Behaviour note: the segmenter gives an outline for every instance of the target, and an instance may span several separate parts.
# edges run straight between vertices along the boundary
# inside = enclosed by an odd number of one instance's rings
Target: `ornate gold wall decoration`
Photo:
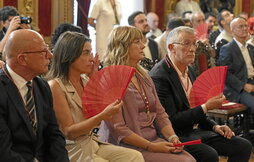
[[[51,19],[52,27],[52,31],[60,24],[65,22],[68,23],[73,23],[73,8],[74,0],[53,0],[51,1],[52,11]]]
[[[40,28],[39,30],[38,23],[39,25],[38,20],[38,0],[18,0],[18,8],[17,8],[21,16],[30,16],[32,18],[32,22],[31,25],[33,28],[35,30],[39,32]]]
[[[0,6],[2,9],[3,5],[3,0],[0,0]]]
[[[235,0],[234,14],[235,16],[242,12],[242,0]]]

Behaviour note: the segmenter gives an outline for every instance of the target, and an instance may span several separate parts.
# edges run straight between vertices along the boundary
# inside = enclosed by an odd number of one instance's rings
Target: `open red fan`
[[[82,97],[83,107],[83,111],[85,118],[89,118],[99,113],[105,109],[108,105],[112,103],[117,99],[122,99],[128,86],[129,82],[130,82],[133,75],[134,75],[135,70],[136,69],[129,66],[119,65],[114,65],[116,66],[111,66],[104,68],[93,75],[90,79],[87,84],[84,88],[84,92]]]
[[[208,37],[208,25],[205,23],[199,25],[195,28],[196,32],[196,38],[199,40],[203,39]]]
[[[202,73],[195,81],[193,85],[191,90],[189,100],[191,109],[192,108],[204,104],[207,100],[214,96],[218,95],[223,92],[224,88],[227,70],[227,66],[218,66],[209,69]]]

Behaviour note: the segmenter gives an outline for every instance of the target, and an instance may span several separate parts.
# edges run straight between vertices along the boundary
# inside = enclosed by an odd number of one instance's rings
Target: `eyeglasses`
[[[194,46],[196,49],[197,47],[198,46],[196,42],[189,42],[183,43],[179,42],[175,42],[172,44],[177,44],[185,46],[189,48],[192,46]]]
[[[247,24],[244,24],[237,26],[237,29],[245,29],[243,28],[247,29],[248,28]]]
[[[42,55],[46,57],[47,58],[49,54],[51,54],[50,50],[47,48],[46,49],[38,51],[27,51],[20,53],[23,54],[33,54],[33,53]]]

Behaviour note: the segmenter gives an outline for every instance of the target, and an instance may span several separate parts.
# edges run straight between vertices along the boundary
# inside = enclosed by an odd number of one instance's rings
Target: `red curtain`
[[[155,10],[156,13],[159,17],[159,28],[162,29],[164,21],[164,4],[165,0],[156,0],[156,12]]]
[[[250,15],[251,14],[251,10],[250,5],[251,7],[251,1],[249,0],[243,0],[242,3],[242,11],[248,13]]]
[[[147,14],[150,10],[151,4],[151,0],[144,0],[144,3],[145,7],[144,5],[145,11]]]
[[[51,0],[40,0],[39,3],[39,23],[40,33],[44,36],[51,36]]]
[[[89,9],[91,1],[92,0],[77,0],[78,4],[78,12],[77,25],[81,27],[83,31],[83,33],[87,35],[88,36],[89,36],[89,32],[87,28],[88,24],[88,17]]]
[[[13,6],[17,8],[17,0],[4,0],[3,5],[4,6]]]

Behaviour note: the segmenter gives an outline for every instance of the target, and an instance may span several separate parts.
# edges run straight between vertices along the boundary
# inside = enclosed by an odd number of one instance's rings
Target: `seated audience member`
[[[178,16],[182,16],[182,14],[186,11],[198,12],[202,12],[199,5],[196,1],[192,0],[181,0],[177,2],[176,7],[176,14],[177,12]]]
[[[206,70],[211,67],[215,66],[215,58],[214,60],[215,55],[215,51],[209,43],[209,41],[207,37],[203,37],[205,38],[201,38],[197,41],[196,58],[195,56],[194,68],[196,75],[199,75]],[[191,18],[192,24],[194,29],[196,29],[201,25],[205,23],[205,17],[203,13],[201,12],[195,12],[197,13],[193,13]]]
[[[0,14],[0,19],[3,25],[3,27],[0,31],[0,52],[2,53],[3,50],[5,45],[6,41],[8,38],[11,32],[12,32],[18,29],[31,29],[31,28],[30,24],[21,23],[21,21],[19,15],[19,14],[16,8],[11,6],[6,6],[2,8],[1,7]],[[1,59],[5,60],[4,56],[2,56],[3,58]]]
[[[193,157],[183,150],[183,147],[176,147],[173,145],[180,142],[174,131],[166,113],[159,101],[153,84],[151,79],[138,63],[144,56],[143,50],[145,46],[143,42],[143,35],[138,29],[127,26],[114,28],[109,38],[108,47],[104,60],[105,66],[116,65],[127,65],[136,68],[136,71],[126,91],[123,101],[123,105],[118,114],[113,115],[111,119],[106,121],[102,127],[104,131],[108,129],[110,133],[109,134],[108,141],[114,144],[138,150],[143,154],[145,161],[156,162],[164,162],[168,161],[173,162],[179,161],[184,162],[191,162],[196,160]],[[161,133],[165,139],[159,137],[157,133]],[[100,134],[106,134],[102,130]]]
[[[104,161],[117,162],[115,161],[137,162],[144,161],[142,155],[137,151],[105,143],[99,141],[96,135],[92,130],[103,120],[109,119],[113,115],[119,112],[122,105],[122,101],[116,101],[108,106],[104,111],[88,119],[84,118],[82,110],[82,102],[81,98],[83,93],[83,89],[87,81],[81,74],[89,74],[97,70],[99,61],[97,56],[93,59],[90,40],[84,35],[80,33],[67,31],[60,36],[54,48],[54,52],[53,56],[52,65],[47,77],[52,80],[49,81],[50,86],[53,96],[54,108],[58,122],[62,131],[67,139],[67,143],[66,147],[68,151],[69,157],[72,162],[100,161]]]
[[[154,39],[162,34],[162,31],[158,28],[159,22],[159,18],[157,14],[153,12],[149,12],[146,16],[147,16],[147,21],[150,28],[149,34],[148,32],[146,35],[147,38],[151,38]]]
[[[157,43],[152,39],[150,38],[146,38],[144,37],[145,42],[144,55],[145,55],[144,59],[140,63],[145,69],[150,70],[161,58],[158,47]],[[144,36],[148,33],[150,29],[148,24],[146,16],[143,12],[139,11],[137,11],[133,13],[128,17],[128,21],[129,25],[133,26],[140,30],[143,34]]]
[[[248,45],[246,41],[248,37],[248,28],[246,20],[243,18],[240,17],[233,19],[230,25],[230,28],[232,32],[233,37],[233,41],[222,47],[220,51],[220,57],[219,55],[218,65],[223,66],[228,66],[225,89],[224,88],[224,93],[229,100],[234,102],[238,102],[243,104],[250,108],[253,115],[254,113],[254,66],[253,68],[254,61],[253,56],[254,50],[254,46]]]
[[[26,29],[21,29],[12,32],[8,38],[6,44],[5,52],[7,57],[5,66],[0,71],[0,133],[0,156],[0,162],[7,162],[67,162],[69,161],[66,149],[65,148],[65,139],[58,126],[53,109],[51,92],[48,84],[39,77],[37,76],[48,71],[48,65],[52,55],[40,34],[34,31]]]
[[[52,35],[52,41],[51,39],[52,49],[56,43],[58,39],[61,34],[67,31],[71,31],[75,32],[82,33],[82,29],[78,26],[76,26],[72,24],[67,23],[63,23],[63,24],[58,25],[58,27],[56,27],[53,34]]]
[[[215,46],[215,41],[216,39],[223,29],[223,27],[221,23],[221,22],[223,19],[222,12],[218,13],[217,15],[218,29],[214,31],[209,34],[209,42],[214,48]]]
[[[171,31],[167,37],[167,41],[169,52],[166,59],[160,61],[149,73],[153,80],[161,103],[170,118],[173,127],[180,139],[185,142],[186,141],[197,139],[202,139],[202,144],[196,145],[185,146],[185,150],[189,152],[197,161],[214,162],[218,162],[218,155],[228,156],[228,161],[233,162],[247,162],[250,156],[252,149],[252,147],[249,141],[243,138],[235,136],[233,131],[227,125],[218,125],[206,115],[208,110],[219,108],[222,104],[225,97],[221,94],[210,99],[204,104],[194,108],[190,108],[188,99],[195,76],[191,67],[189,66],[194,60],[196,48],[196,37],[193,29],[188,27],[178,27]],[[194,127],[197,123],[199,127]]]
[[[164,57],[166,56],[168,52],[167,53],[167,48],[166,39],[169,32],[175,28],[181,26],[185,26],[185,25],[182,19],[180,18],[173,18],[169,20],[167,26],[166,31],[164,31],[162,35],[156,38],[155,41],[157,42],[162,58],[166,58]]]
[[[220,48],[224,45],[233,40],[233,37],[230,28],[230,24],[233,19],[234,15],[229,11],[227,10],[223,10],[219,13],[218,18],[218,23],[222,28],[223,29],[219,35],[217,37],[214,43],[216,51],[216,59],[218,59],[220,51]]]
[[[213,28],[216,23],[216,17],[213,13],[209,12],[205,14],[205,21],[208,25],[208,36],[212,31],[213,33]]]

